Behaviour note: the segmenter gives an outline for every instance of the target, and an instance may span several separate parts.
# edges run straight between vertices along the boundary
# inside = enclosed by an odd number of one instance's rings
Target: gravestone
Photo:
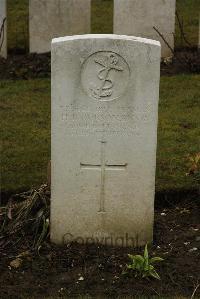
[[[29,0],[29,27],[30,49],[30,53],[44,53],[50,51],[51,44],[51,40],[56,37],[77,34],[81,34],[90,33],[90,12],[91,0]]]
[[[154,188],[156,160],[157,116],[159,93],[160,43],[156,41],[133,37],[113,35],[84,35],[80,36],[57,38],[52,41],[52,128],[51,221],[51,241],[58,243],[76,241],[80,243],[88,242],[101,243],[109,245],[130,246],[142,245],[152,240],[152,236],[154,209]]]
[[[124,34],[144,37],[160,41],[161,45],[161,53],[162,57],[172,56],[172,52],[163,40],[159,34],[160,32],[172,49],[174,49],[174,43],[175,21],[175,12],[176,0],[114,0],[114,33],[119,34]],[[159,33],[155,31],[154,26],[159,32]]]
[[[7,17],[6,8],[6,0],[0,0],[0,56],[6,58],[7,58],[7,22],[6,15]]]

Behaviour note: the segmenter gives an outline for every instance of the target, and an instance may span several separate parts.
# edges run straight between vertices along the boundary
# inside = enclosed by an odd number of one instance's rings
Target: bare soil
[[[161,277],[161,280],[151,279],[141,279],[130,276],[124,276],[122,273],[128,260],[127,253],[142,253],[144,249],[138,248],[114,248],[98,245],[80,244],[74,243],[69,245],[59,246],[50,243],[48,239],[44,242],[38,252],[32,249],[33,239],[31,228],[25,232],[23,231],[20,238],[12,238],[12,243],[7,246],[5,242],[0,241],[0,286],[0,298],[44,298],[50,296],[61,297],[66,296],[73,298],[79,295],[89,295],[94,297],[101,296],[101,298],[125,296],[173,296],[178,295],[191,297],[193,293],[198,297],[200,294],[200,286],[199,288],[200,278],[200,199],[198,194],[194,194],[176,201],[168,201],[156,202],[154,236],[154,243],[149,248],[149,255],[163,257],[164,261],[157,266],[157,270]]]

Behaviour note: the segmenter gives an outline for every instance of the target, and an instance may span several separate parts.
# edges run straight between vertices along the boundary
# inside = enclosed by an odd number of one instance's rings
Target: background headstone
[[[50,51],[51,41],[53,38],[61,36],[90,33],[90,22],[91,0],[29,0],[29,24],[30,46],[30,52],[42,53]]]
[[[176,0],[114,0],[114,33],[119,34],[124,34],[144,37],[160,41],[161,45],[161,53],[162,57],[172,56],[172,52],[163,40],[159,35],[152,27],[156,27],[160,33],[161,33],[172,49],[174,49],[174,43],[175,21],[175,12]]]
[[[0,0],[0,56],[1,56],[5,58],[7,57],[7,21],[6,4],[6,0]]]
[[[51,228],[51,240],[57,243],[74,241],[81,242],[97,242],[114,245],[131,246],[142,245],[152,240],[154,208],[154,195],[156,156],[157,124],[157,115],[159,92],[160,60],[160,43],[155,41],[127,36],[107,35],[85,35],[79,36],[54,39],[52,43],[52,135]]]

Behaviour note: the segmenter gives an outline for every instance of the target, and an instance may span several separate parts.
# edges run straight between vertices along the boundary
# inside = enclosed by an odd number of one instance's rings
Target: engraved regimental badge
[[[111,101],[120,97],[125,91],[129,82],[130,72],[127,62],[118,54],[113,52],[107,51],[101,51],[93,54],[87,58],[83,65],[82,70],[82,84],[84,89],[88,95],[92,98],[96,100],[103,101]]]

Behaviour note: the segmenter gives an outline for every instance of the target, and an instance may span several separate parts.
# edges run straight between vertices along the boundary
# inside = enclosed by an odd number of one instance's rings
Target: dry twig
[[[0,53],[3,45],[4,39],[4,30],[6,19],[7,18],[4,18],[0,29]]]
[[[22,234],[24,238],[27,235],[31,232],[33,235],[32,241],[32,245],[33,249],[38,248],[48,233],[49,208],[50,202],[50,193],[49,189],[47,185],[43,185],[37,190],[32,190],[13,196],[9,201],[6,207],[0,207],[0,214],[1,215],[0,222],[0,245],[6,246],[13,243],[13,239],[15,243],[20,241]]]
[[[183,22],[182,24],[178,13],[176,10],[176,17],[178,22],[179,28],[181,34],[181,38],[185,41],[186,44],[191,47],[192,45],[191,44],[186,38],[183,27]]]
[[[191,299],[193,299],[198,288],[199,288],[200,284],[197,284],[192,294]]]

